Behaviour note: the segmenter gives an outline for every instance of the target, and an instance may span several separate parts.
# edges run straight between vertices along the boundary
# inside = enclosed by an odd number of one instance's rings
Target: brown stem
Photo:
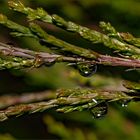
[[[70,111],[79,110],[87,109],[90,107],[95,107],[99,102],[97,101],[102,101],[111,102],[121,100],[130,100],[135,98],[139,98],[139,96],[135,96],[129,95],[129,92],[117,91],[107,91],[88,89],[61,89],[54,92],[42,92],[41,94],[39,93],[27,95],[18,96],[14,97],[14,96],[5,97],[5,101],[3,101],[3,97],[1,97],[0,102],[1,106],[5,107],[8,106],[10,106],[5,109],[1,109],[0,112],[0,121],[3,121],[9,118],[9,117],[23,115],[21,114],[28,113],[33,113],[42,111],[46,110],[50,108],[56,108],[56,111],[60,111],[65,112],[63,113]],[[42,100],[46,100],[47,98],[47,102]],[[36,103],[31,103],[31,102],[35,102]],[[71,110],[68,109],[71,108]]]
[[[140,60],[136,59],[128,59],[124,58],[114,57],[111,56],[98,54],[96,60],[92,60],[80,58],[76,57],[78,56],[73,56],[69,57],[60,55],[52,54],[44,52],[36,52],[31,50],[18,48],[14,47],[10,47],[12,46],[6,44],[0,43],[0,53],[5,56],[14,56],[21,57],[27,59],[35,59],[39,58],[42,63],[46,63],[54,61],[57,62],[81,62],[95,64],[95,63],[104,65],[115,66],[120,66],[136,68],[140,68]]]

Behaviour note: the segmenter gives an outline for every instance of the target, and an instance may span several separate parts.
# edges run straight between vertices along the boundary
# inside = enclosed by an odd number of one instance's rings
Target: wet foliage
[[[3,61],[6,58],[0,57],[0,65],[3,64],[0,73],[0,95],[20,95],[24,93],[47,91],[56,91],[60,88],[65,89],[74,88],[78,89],[77,92],[73,90],[71,95],[69,90],[64,96],[63,89],[55,98],[60,99],[60,102],[64,103],[64,97],[68,97],[68,99],[75,98],[76,96],[80,97],[79,93],[85,96],[84,90],[79,92],[79,87],[85,89],[98,89],[105,91],[124,91],[123,98],[113,101],[109,99],[105,100],[101,100],[95,97],[91,97],[90,90],[86,98],[82,98],[80,104],[77,102],[66,107],[62,105],[61,108],[57,108],[49,109],[40,113],[31,114],[29,115],[25,113],[24,115],[16,117],[12,117],[8,120],[0,123],[0,139],[3,140],[36,139],[56,139],[69,140],[73,139],[78,140],[98,140],[102,139],[107,140],[117,140],[119,139],[138,140],[140,136],[139,130],[140,124],[139,99],[129,98],[126,99],[129,90],[130,97],[138,97],[140,88],[139,81],[140,73],[139,69],[135,68],[114,67],[106,65],[99,65],[93,62],[92,64],[81,62],[74,63],[70,62],[68,64],[57,64],[54,59],[51,59],[43,66],[41,58],[37,55],[35,60],[30,62],[17,57]],[[134,38],[131,34],[120,33],[118,36],[117,31],[122,32],[129,32],[139,37],[140,33],[140,26],[139,22],[140,16],[140,2],[136,0],[128,0],[124,1],[120,0],[115,1],[109,0],[91,1],[93,0],[67,0],[63,1],[55,0],[31,0],[29,1],[22,1],[26,5],[33,8],[41,7],[51,14],[57,14],[66,19],[93,29],[100,30],[98,25],[100,21],[110,22],[113,26],[109,24],[100,23],[100,26],[109,37],[113,39],[116,38],[119,40],[126,38],[122,41],[139,47],[139,39]],[[9,30],[1,25],[0,28],[0,41],[3,42],[13,44],[18,47],[26,48],[36,51],[42,51],[51,52],[46,46],[56,51],[60,48],[60,53],[63,51],[61,47],[57,48],[57,43],[55,42],[51,45],[41,40],[37,40],[33,38],[19,37],[14,38],[9,34]],[[39,25],[42,25],[43,29],[48,33],[68,42],[73,45],[98,51],[99,53],[104,54],[104,47],[102,43],[98,44],[93,44],[75,34],[71,28],[68,33],[49,24],[40,22]],[[25,16],[22,14],[8,9],[7,1],[1,0],[0,5],[0,13],[4,13],[10,19],[22,25],[28,25],[29,23],[25,20]],[[53,23],[60,27],[66,29],[67,25],[63,21],[63,26],[59,22],[59,17],[53,16]],[[11,69],[15,65],[21,67],[21,65],[27,67],[21,70]],[[119,56],[126,55],[131,56],[131,52],[121,52]],[[65,52],[69,56],[75,56],[70,49],[70,53]],[[34,26],[30,25],[35,36],[36,35]],[[106,49],[109,54],[112,54],[112,50]],[[20,32],[17,32],[13,35],[20,36]],[[119,55],[117,51],[112,55],[114,56]],[[28,32],[27,36],[33,36],[25,29]],[[88,56],[87,52],[83,52],[84,55]],[[33,67],[28,67],[31,63]],[[90,101],[86,102],[89,98],[90,97]],[[8,67],[8,70],[3,70]],[[33,17],[35,16],[33,15],[28,18]],[[116,27],[116,31],[113,27]],[[54,21],[58,20],[57,23]]]

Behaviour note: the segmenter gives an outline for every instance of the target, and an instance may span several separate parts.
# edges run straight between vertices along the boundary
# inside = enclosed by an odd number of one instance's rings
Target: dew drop
[[[85,77],[89,77],[96,73],[97,69],[97,65],[95,64],[91,64],[85,63],[87,64],[84,63],[80,64],[82,63],[78,64],[77,65],[77,69],[78,69],[80,74]]]
[[[103,117],[107,114],[108,110],[108,106],[106,102],[103,102],[98,105],[90,109],[90,113],[92,114],[93,118],[96,118],[94,119]]]
[[[120,100],[119,103],[120,103],[122,107],[127,107],[128,105],[131,101],[131,99],[123,99],[125,100]]]
[[[122,106],[123,107],[127,107],[128,105],[123,103]]]

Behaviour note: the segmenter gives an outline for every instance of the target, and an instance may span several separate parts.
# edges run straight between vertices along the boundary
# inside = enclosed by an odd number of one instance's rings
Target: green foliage
[[[139,70],[140,66],[140,39],[129,33],[119,31],[130,31],[134,34],[139,34],[137,28],[139,25],[136,19],[139,19],[139,2],[135,0],[127,0],[127,2],[119,0],[118,1],[106,0],[97,1],[87,0],[81,0],[73,1],[69,0],[61,2],[57,0],[45,1],[24,1],[25,6],[20,1],[10,0],[8,3],[11,10],[9,13],[3,0],[1,12],[5,14],[0,14],[0,24],[10,29],[12,37],[8,35],[9,30],[0,26],[1,29],[0,40],[6,43],[0,43],[0,75],[2,80],[0,82],[0,91],[2,95],[0,97],[0,120],[2,121],[0,127],[0,139],[30,139],[71,139],[81,140],[114,139],[132,139],[136,140],[140,137],[139,132],[139,102],[139,91],[140,87],[139,80],[140,74]],[[5,44],[13,39],[14,44]],[[99,27],[95,24],[100,21],[108,21],[106,22],[100,22]],[[94,21],[94,28],[90,23]],[[125,15],[122,20],[121,15]],[[24,49],[16,47],[18,45]],[[4,95],[7,91],[9,94]],[[47,126],[47,130],[43,128]],[[25,15],[27,19],[25,22]],[[84,25],[82,26],[76,23]],[[74,22],[68,21],[73,20]]]

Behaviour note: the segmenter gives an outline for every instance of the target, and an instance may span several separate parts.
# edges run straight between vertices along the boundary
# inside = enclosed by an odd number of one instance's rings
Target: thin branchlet
[[[0,69],[9,69],[14,68],[18,69],[30,67],[39,67],[43,65],[48,66],[53,63],[65,62],[70,63],[87,65],[99,65],[118,66],[136,68],[140,68],[140,43],[140,39],[135,37],[128,33],[120,33],[109,23],[101,22],[100,26],[106,34],[101,33],[95,30],[92,30],[86,27],[81,26],[71,21],[67,21],[61,17],[55,14],[49,15],[46,11],[41,8],[34,9],[24,6],[20,1],[16,1],[10,0],[8,5],[14,10],[26,14],[30,22],[29,27],[26,27],[12,21],[2,14],[0,14],[0,23],[13,31],[10,33],[16,37],[30,37],[34,38],[39,41],[41,45],[48,47],[52,53],[32,51],[32,50],[17,48],[0,42]],[[133,83],[126,80],[123,85],[127,89],[124,91],[118,91],[87,89],[76,88],[72,89],[61,89],[54,91],[47,91],[39,93],[29,93],[20,95],[5,95],[0,97],[0,121],[4,121],[11,117],[15,116],[19,116],[25,113],[31,113],[40,112],[48,109],[53,108],[57,111],[65,113],[76,111],[90,110],[97,107],[102,103],[117,101],[124,101],[125,103],[131,100],[139,99],[139,93],[140,87],[138,83]],[[69,32],[74,32],[78,34],[83,38],[89,41],[94,44],[103,44],[103,47],[108,47],[106,48],[111,49],[118,54],[117,57],[107,55],[103,55],[94,51],[90,49],[86,49],[72,44],[57,38],[49,34],[45,31],[38,25],[32,22],[37,19],[47,23],[52,24],[61,28]]]
[[[63,112],[65,113],[69,112],[76,111],[76,110],[81,111],[89,108],[96,107],[98,101],[100,101],[99,103],[106,101],[110,102],[122,100],[131,100],[136,98],[140,98],[137,96],[133,96],[129,95],[129,92],[117,91],[104,91],[100,90],[84,89],[62,89],[55,91],[54,92],[48,91],[40,93],[32,94],[25,94],[21,96],[10,96],[0,97],[0,109],[1,107],[0,114],[0,121],[4,121],[13,116],[19,116],[25,113],[32,113],[41,112],[48,109],[53,108],[57,111]]]
[[[94,30],[92,30],[86,27],[81,26],[73,22],[69,21],[67,21],[61,17],[60,17],[57,15],[49,15],[45,10],[41,9],[39,9],[35,10],[28,7],[25,7],[21,2],[9,1],[9,5],[13,10],[24,13],[25,14],[28,16],[29,20],[36,20],[34,19],[40,20],[44,22],[50,23],[55,25],[68,31],[77,33],[83,38],[93,43],[93,44],[100,43],[104,44],[104,46],[109,48],[113,50],[118,53],[131,58],[140,58],[140,49],[135,46],[132,45],[136,44],[137,44],[138,41],[132,41],[131,39],[131,42],[136,42],[131,45],[131,44],[124,43],[122,38],[115,29],[110,23],[101,22],[100,25],[100,26],[111,35],[109,36],[99,32]],[[110,36],[114,36],[113,38],[111,37]]]
[[[101,55],[99,54],[96,60],[89,60],[88,58],[84,58],[75,56],[70,57],[61,55],[47,53],[45,52],[38,52],[26,49],[17,48],[13,46],[8,45],[3,43],[0,43],[0,53],[2,57],[1,56],[0,63],[0,68],[3,69],[15,68],[18,69],[28,67],[37,67],[49,64],[49,63],[51,64],[52,62],[57,63],[63,62],[72,63],[79,63],[98,64],[114,66],[120,66],[136,68],[140,68],[140,60],[131,59],[127,59],[116,57],[109,56],[105,55]]]

